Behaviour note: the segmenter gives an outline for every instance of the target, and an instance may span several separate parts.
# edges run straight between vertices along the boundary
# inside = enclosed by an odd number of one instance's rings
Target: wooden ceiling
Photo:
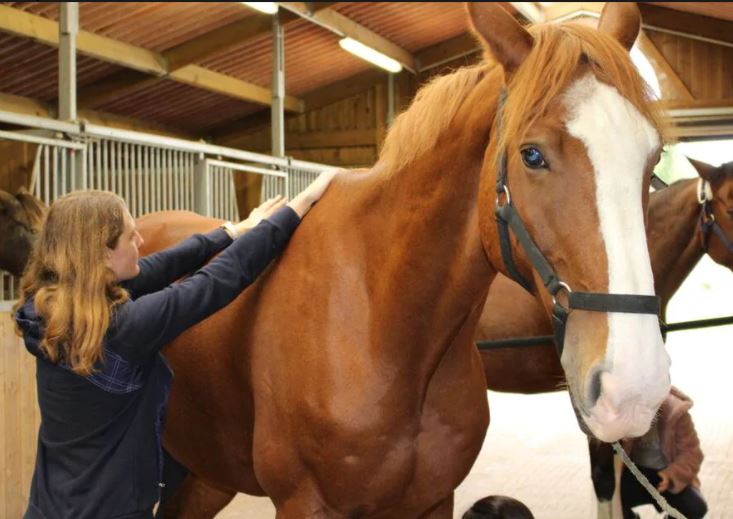
[[[269,106],[272,57],[271,18],[250,9],[240,3],[81,2],[77,76],[79,107],[109,120],[122,117],[189,136],[206,137],[224,135],[229,128],[244,128]],[[339,33],[350,35],[398,59],[417,74],[426,74],[433,66],[476,51],[476,43],[469,34],[462,4],[431,2],[375,2],[311,3],[281,2],[281,15],[285,36],[286,111],[300,113],[323,105],[325,95],[330,101],[386,74],[339,48]],[[0,4],[0,109],[53,115],[57,94],[58,3],[8,2]],[[723,61],[733,57],[733,2],[646,2],[640,6],[646,35],[640,42],[677,107],[730,106],[733,88],[700,95],[670,55],[668,35],[719,48]],[[599,12],[603,2],[507,2],[503,4],[522,21],[552,20]],[[724,69],[703,72],[732,75],[733,62]],[[707,64],[719,68],[720,59]]]

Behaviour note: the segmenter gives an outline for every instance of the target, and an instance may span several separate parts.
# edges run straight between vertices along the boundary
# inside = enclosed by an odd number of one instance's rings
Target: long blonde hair
[[[57,200],[50,206],[39,235],[30,261],[21,281],[21,297],[15,306],[16,310],[23,306],[28,298],[34,297],[35,310],[43,320],[45,331],[40,347],[51,362],[64,361],[76,374],[87,375],[93,374],[95,364],[103,358],[102,342],[108,328],[113,307],[128,300],[128,293],[116,282],[115,275],[106,262],[106,250],[115,248],[124,227],[124,218],[127,211],[125,201],[113,193],[93,190],[73,192]]]

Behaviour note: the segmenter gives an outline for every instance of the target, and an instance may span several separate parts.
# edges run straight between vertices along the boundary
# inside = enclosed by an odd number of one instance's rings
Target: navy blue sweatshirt
[[[130,300],[116,308],[103,344],[104,358],[93,375],[85,377],[74,374],[64,362],[50,363],[39,349],[44,324],[29,300],[16,314],[28,351],[37,357],[37,388],[41,418],[36,461],[26,519],[148,519],[159,496],[159,485],[162,467],[161,450],[162,427],[172,374],[159,350],[184,331],[228,304],[265,269],[284,248],[300,220],[293,210],[287,206],[232,243],[225,231],[218,229],[206,235],[195,235],[176,246],[140,260],[140,275],[122,285],[130,291]],[[222,253],[207,265],[179,283],[172,282],[194,271],[223,248]]]

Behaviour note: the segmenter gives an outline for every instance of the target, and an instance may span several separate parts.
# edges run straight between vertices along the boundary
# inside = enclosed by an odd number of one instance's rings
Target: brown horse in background
[[[28,261],[35,238],[36,233],[40,227],[46,208],[43,203],[25,190],[21,189],[14,196],[0,189],[0,269],[7,271],[16,277],[21,275]]]
[[[176,372],[164,441],[167,449],[191,471],[170,511],[178,517],[213,517],[238,491],[271,496],[279,517],[452,517],[453,490],[467,474],[481,446],[488,421],[485,380],[472,337],[492,278],[503,269],[494,217],[497,155],[506,150],[512,201],[532,237],[563,280],[577,290],[652,295],[653,283],[643,227],[649,178],[661,146],[654,118],[640,79],[619,42],[628,48],[638,34],[639,16],[634,5],[608,3],[598,31],[575,25],[543,25],[528,32],[497,4],[476,4],[468,8],[476,31],[500,62],[460,70],[425,87],[391,129],[378,164],[368,173],[340,176],[296,232],[282,258],[234,303],[180,337],[165,352]],[[562,362],[582,425],[606,440],[644,432],[669,386],[668,361],[655,316],[576,311],[569,318]],[[496,112],[500,87],[509,87],[500,134],[497,130]],[[523,252],[513,243],[518,268],[540,286]],[[153,251],[171,243],[147,238]],[[612,253],[623,242],[629,255]]]

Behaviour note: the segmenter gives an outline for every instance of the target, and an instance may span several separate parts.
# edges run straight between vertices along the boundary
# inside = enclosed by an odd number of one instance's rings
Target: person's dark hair
[[[516,499],[506,496],[495,495],[486,497],[478,501],[467,511],[463,514],[462,519],[535,519],[528,507]]]

